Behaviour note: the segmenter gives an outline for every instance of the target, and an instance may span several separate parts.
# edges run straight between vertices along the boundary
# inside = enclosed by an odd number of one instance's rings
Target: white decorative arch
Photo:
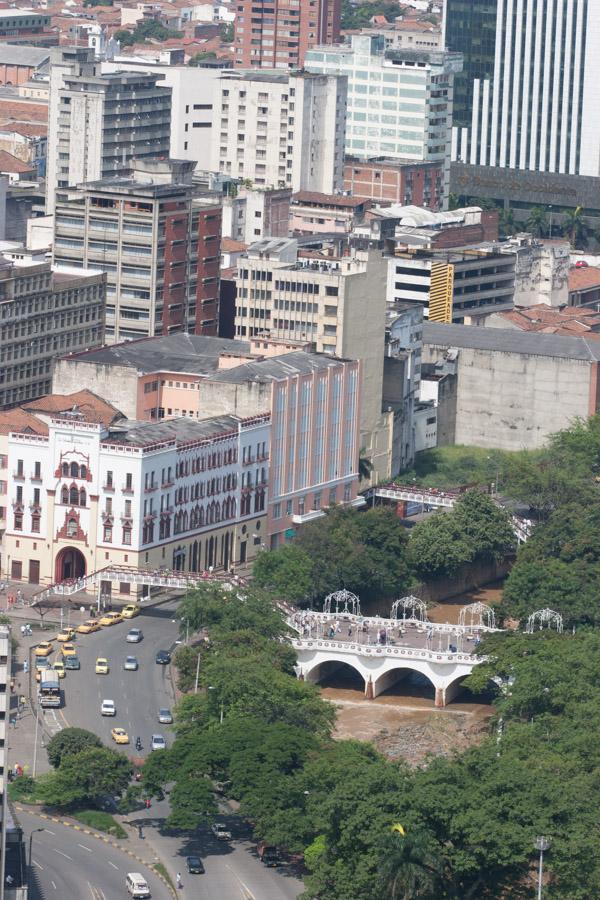
[[[474,627],[472,628],[483,627],[495,629],[495,614],[492,608],[485,603],[477,602],[461,608],[459,615],[459,623],[461,626]]]
[[[525,630],[529,634],[533,633],[537,630],[550,629],[554,629],[559,633],[563,633],[563,619],[561,614],[549,608],[546,608],[536,611],[529,616],[527,622]]]
[[[406,621],[407,619],[411,621],[427,622],[427,607],[425,602],[413,595],[408,596],[396,599],[392,605],[390,616],[391,620],[399,620]]]
[[[330,594],[325,598],[323,606],[323,612],[327,614],[339,615],[343,614],[360,615],[360,602],[358,596],[345,589],[343,589]]]

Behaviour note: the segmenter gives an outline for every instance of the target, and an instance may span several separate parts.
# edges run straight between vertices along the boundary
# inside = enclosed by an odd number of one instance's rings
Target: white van
[[[148,884],[143,876],[139,873],[128,873],[126,879],[127,891],[132,898],[151,898],[151,893]]]

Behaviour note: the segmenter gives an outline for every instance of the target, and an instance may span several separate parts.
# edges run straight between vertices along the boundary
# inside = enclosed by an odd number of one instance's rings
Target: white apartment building
[[[449,177],[454,73],[461,70],[461,54],[436,51],[402,49],[386,50],[383,36],[362,35],[352,35],[349,45],[321,46],[307,50],[305,66],[308,71],[332,75],[346,75],[348,80],[348,102],[345,143],[345,154],[355,157],[381,157],[406,161],[444,162],[447,172],[446,183]]]
[[[235,416],[219,416],[199,421],[184,417],[158,423],[142,422],[115,417],[107,424],[103,411],[108,405],[94,398],[100,414],[83,416],[77,407],[61,414],[51,413],[54,397],[44,398],[35,417],[46,422],[46,434],[33,434],[27,429],[19,430],[19,410],[14,410],[15,430],[9,434],[7,446],[9,515],[4,538],[4,568],[13,578],[46,583],[81,577],[109,564],[180,570],[203,571],[211,566],[227,568],[250,560],[267,538],[267,494],[270,435],[269,414],[242,419]]]
[[[361,361],[361,444],[369,453],[380,477],[390,477],[392,435],[390,424],[382,413],[384,356],[385,348],[387,260],[379,250],[355,251],[353,257],[316,257],[299,255],[297,241],[293,239],[264,239],[252,245],[238,261],[235,336],[239,339],[251,339],[264,335],[273,339],[308,342],[313,351]]]
[[[116,56],[112,61],[102,63],[102,73],[135,72],[158,76],[161,85],[171,89],[171,100],[170,157],[174,159],[194,160],[199,171],[209,170],[211,165],[212,131],[215,100],[219,87],[220,69],[180,65],[172,65],[159,61],[158,54],[156,58],[129,56]]]
[[[315,191],[330,194],[343,188],[343,165],[347,86],[346,78],[305,73],[239,72],[225,70],[221,73],[220,88],[215,107],[213,138],[212,168],[257,186]]]
[[[157,77],[143,73],[117,72],[101,75],[100,63],[95,63],[93,50],[86,48],[56,48],[51,51],[47,174],[46,185],[46,213],[54,212],[56,189],[70,187],[112,176],[134,158],[139,160],[155,156],[169,156],[171,115],[171,89],[157,84]]]

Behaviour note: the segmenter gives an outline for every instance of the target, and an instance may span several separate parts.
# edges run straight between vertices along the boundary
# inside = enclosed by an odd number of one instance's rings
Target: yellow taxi
[[[140,607],[136,604],[128,604],[123,608],[121,612],[121,616],[126,619],[130,619],[140,614]]]
[[[109,674],[109,662],[107,658],[97,658],[95,666],[95,674]]]
[[[102,626],[111,626],[118,623],[122,622],[123,618],[121,614],[117,612],[106,612],[99,620],[99,624]]]
[[[68,627],[62,629],[57,636],[56,639],[59,642],[67,642],[71,641],[75,639],[76,631],[74,628]]]
[[[63,657],[73,656],[78,655],[74,643],[64,643],[61,647],[61,652]]]
[[[124,728],[116,727],[111,730],[111,736],[115,743],[120,744],[129,744],[129,738],[128,734]]]
[[[41,641],[35,648],[34,653],[36,657],[46,657],[50,655],[53,651],[53,644],[49,641]]]
[[[64,678],[66,673],[64,661],[60,660],[56,660],[53,664],[52,668],[57,672],[59,679]]]
[[[78,633],[85,634],[94,632],[100,630],[100,627],[97,621],[93,619],[91,619],[84,622],[78,626],[77,631]]]

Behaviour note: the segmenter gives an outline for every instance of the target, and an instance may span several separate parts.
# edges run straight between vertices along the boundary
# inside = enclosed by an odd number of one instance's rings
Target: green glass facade
[[[497,0],[446,0],[445,39],[446,49],[463,53],[463,71],[455,75],[454,86],[453,125],[460,127],[470,127],[473,101],[473,83],[475,79],[493,79],[496,35]]]

